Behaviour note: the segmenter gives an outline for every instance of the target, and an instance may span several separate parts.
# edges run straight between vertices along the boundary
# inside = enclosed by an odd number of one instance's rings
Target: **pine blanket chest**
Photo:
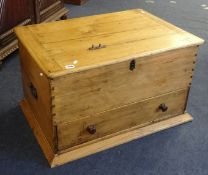
[[[189,91],[191,84],[198,48],[205,41],[154,16],[143,10],[136,9],[113,13],[79,18],[44,24],[34,25],[16,28],[15,31],[19,40],[20,57],[24,94],[24,98],[20,105],[49,163],[53,167],[112,147],[192,120],[191,116],[185,111]]]

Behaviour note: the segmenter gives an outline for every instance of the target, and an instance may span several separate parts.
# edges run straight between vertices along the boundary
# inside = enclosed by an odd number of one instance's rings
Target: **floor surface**
[[[166,175],[208,175],[208,45],[206,44],[202,46],[199,52],[196,69],[188,103],[188,112],[192,114],[195,120],[191,123],[187,124],[152,135],[117,147],[73,162],[50,170],[47,162],[38,145],[18,105],[23,96],[22,90],[20,70],[18,56],[18,51],[8,57],[4,62],[3,68],[0,72],[0,175],[75,175]],[[175,1],[163,0],[148,1],[140,0],[90,0],[85,5],[81,6],[66,5],[70,10],[69,18],[91,15],[136,8],[142,8],[186,30],[207,40],[208,38],[208,7],[208,0],[179,0]]]

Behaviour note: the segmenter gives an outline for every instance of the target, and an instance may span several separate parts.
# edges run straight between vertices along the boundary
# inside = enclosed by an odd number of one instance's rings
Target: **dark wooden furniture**
[[[17,41],[15,37],[15,35],[12,28],[18,25],[24,25],[34,23],[34,16],[33,9],[34,9],[32,1],[26,0],[18,0],[14,1],[10,0],[1,0],[0,3],[0,60],[1,60],[6,57],[6,56],[12,52],[17,49]]]
[[[73,4],[80,5],[84,4],[87,0],[64,0],[65,3],[69,3]]]
[[[63,0],[14,0],[16,1],[10,0],[0,0],[0,61],[2,60],[8,55],[18,48],[17,43],[17,41],[15,35],[13,31],[13,28],[19,25],[24,25],[36,23],[47,22],[57,20],[61,18],[62,19],[66,19],[66,15],[68,11],[68,10],[64,8],[64,4]]]
[[[35,0],[35,21],[36,23],[47,22],[57,20],[61,18],[61,19],[65,19],[67,18],[66,13],[67,15],[68,10],[64,8],[64,4],[63,0]]]

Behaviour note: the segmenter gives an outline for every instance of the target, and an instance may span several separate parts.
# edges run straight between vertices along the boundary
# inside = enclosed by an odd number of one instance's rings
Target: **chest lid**
[[[203,40],[168,23],[154,16],[143,10],[138,9],[92,16],[72,19],[56,22],[34,25],[18,27],[15,30],[18,38],[47,76],[53,78],[70,73],[115,63],[130,59],[151,55],[170,50],[203,44]]]

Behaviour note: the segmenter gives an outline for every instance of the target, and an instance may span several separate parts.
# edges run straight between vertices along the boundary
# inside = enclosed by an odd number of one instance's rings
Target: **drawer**
[[[54,109],[53,107],[54,118],[53,118],[56,123],[67,122],[91,115],[123,106],[127,104],[137,102],[142,100],[188,87],[193,73],[195,59],[195,55],[197,51],[196,47],[174,50],[164,53],[152,56],[135,59],[135,70],[130,70],[130,65],[134,66],[131,60],[97,68],[71,74],[61,78],[52,81],[53,91],[52,93],[54,97],[53,103]]]
[[[145,125],[151,122],[155,121],[176,115],[183,114],[185,109],[187,99],[188,89],[185,89],[159,96],[135,103],[118,108],[113,110],[108,111],[92,116],[75,121],[65,124],[61,124],[57,126],[58,150],[62,150],[68,148],[96,139],[101,138],[105,136],[112,135],[130,128],[140,125]]]

